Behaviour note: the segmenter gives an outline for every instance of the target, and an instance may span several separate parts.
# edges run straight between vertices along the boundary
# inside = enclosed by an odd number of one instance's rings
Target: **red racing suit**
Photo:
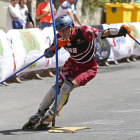
[[[95,57],[95,49],[94,44],[93,42],[94,38],[98,37],[99,30],[89,26],[80,26],[82,27],[77,27],[73,28],[73,30],[72,34],[70,38],[70,42],[64,47],[70,54],[71,57],[66,61],[62,69],[59,74],[59,82],[63,82],[62,83],[66,80],[70,78],[74,79],[78,84],[79,82],[79,86],[83,86],[92,79],[94,78],[97,72],[97,65]],[[58,35],[58,39],[60,37],[59,33]]]

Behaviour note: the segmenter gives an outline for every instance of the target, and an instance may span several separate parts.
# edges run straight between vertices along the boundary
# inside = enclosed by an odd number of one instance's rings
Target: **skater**
[[[103,38],[108,37],[113,37],[126,36],[127,32],[126,28],[130,28],[128,27],[122,27],[119,29],[115,28],[111,28],[106,30],[100,31],[97,29],[93,28],[89,26],[74,27],[74,24],[72,18],[68,15],[60,15],[56,20],[56,29],[58,32],[57,36],[58,40],[69,40],[71,41],[64,46],[63,46],[70,54],[71,57],[66,61],[62,69],[59,74],[59,91],[58,100],[57,104],[56,115],[58,115],[60,111],[66,103],[68,100],[71,91],[75,88],[82,86],[84,86],[91,80],[96,76],[97,70],[97,65],[95,57],[95,48],[93,42],[94,38],[99,37]],[[41,103],[39,108],[36,114],[30,117],[29,121],[23,126],[23,129],[33,128],[34,126],[34,130],[39,130],[47,127],[51,122],[53,118],[54,110],[54,103],[56,90],[56,86],[55,83],[47,93],[45,97]],[[44,56],[47,58],[53,57],[55,53],[55,51],[53,51]],[[53,46],[54,48],[54,44],[50,46],[52,47],[45,49],[45,53],[49,51]],[[52,106],[50,105],[53,104]]]

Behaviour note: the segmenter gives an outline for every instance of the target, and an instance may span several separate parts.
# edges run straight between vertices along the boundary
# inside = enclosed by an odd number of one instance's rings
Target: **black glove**
[[[54,46],[54,44],[52,44],[49,48],[45,49],[44,53],[45,54],[46,52],[47,54],[45,56],[46,58],[50,58],[54,56],[55,52],[55,50],[51,51],[51,52],[47,53],[48,51],[52,49]],[[60,47],[58,47],[58,50],[62,48]]]
[[[124,27],[121,27],[118,34],[122,36],[126,37],[127,31]]]
[[[44,54],[45,54],[46,52],[47,54],[45,56],[46,58],[50,58],[54,56],[55,52],[55,50],[50,52],[48,54],[47,52],[52,49],[54,47],[54,43],[53,45],[50,46],[52,47],[45,49]]]

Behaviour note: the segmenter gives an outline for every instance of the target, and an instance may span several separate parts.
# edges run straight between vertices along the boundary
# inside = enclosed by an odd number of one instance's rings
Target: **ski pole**
[[[131,34],[128,34],[132,39],[140,45],[140,41],[139,43],[138,40],[134,38]]]
[[[58,83],[59,70],[58,61],[58,53],[57,49],[58,51],[57,46],[57,38],[56,34],[55,21],[54,17],[53,6],[52,7],[53,3],[52,5],[52,0],[50,0],[50,4],[52,17],[53,23],[54,35],[54,39],[55,43],[54,41],[56,48],[55,46],[56,60],[56,91],[55,100],[54,113],[52,123],[52,129],[54,129],[55,125],[55,118],[57,105],[58,91],[59,86]]]
[[[20,72],[34,63],[40,59],[47,54],[54,50],[54,48],[53,48],[47,52],[32,62],[18,71],[13,74],[4,80],[0,82],[0,84],[1,84],[16,74]]]
[[[120,26],[123,27],[127,30],[127,33],[129,36],[131,38],[140,45],[140,41],[139,43],[138,40],[133,37],[130,33],[131,33],[131,28],[125,25]]]

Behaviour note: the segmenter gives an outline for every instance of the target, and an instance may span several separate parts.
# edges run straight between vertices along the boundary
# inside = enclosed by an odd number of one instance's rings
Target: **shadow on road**
[[[22,133],[26,132],[24,133],[29,132],[27,134],[35,133],[49,131],[47,130],[51,129],[51,127],[46,128],[48,129],[35,131],[31,129],[26,130],[18,129],[6,130],[0,131],[0,134],[7,135],[21,135],[21,133],[15,133],[18,132],[22,132]]]

